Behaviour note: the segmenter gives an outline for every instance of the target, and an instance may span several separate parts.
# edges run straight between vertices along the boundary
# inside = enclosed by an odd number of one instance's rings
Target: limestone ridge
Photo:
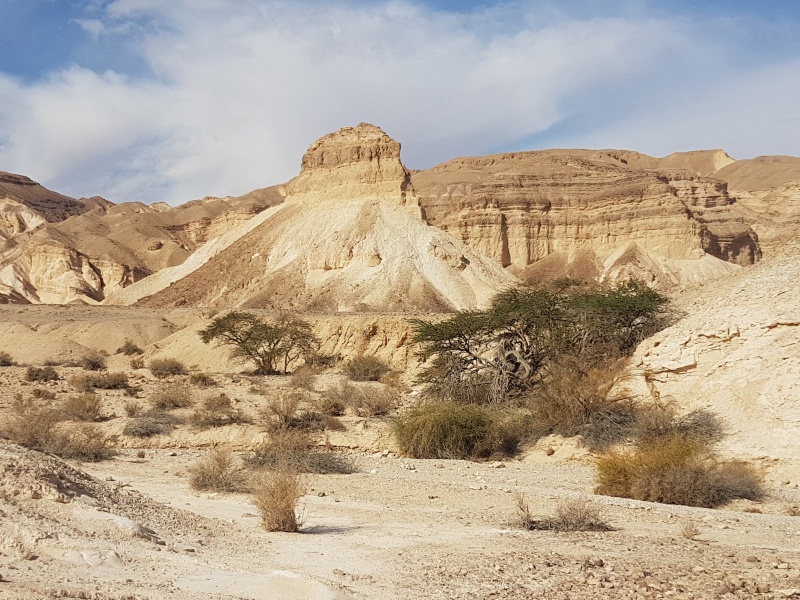
[[[400,145],[376,126],[363,124],[327,135],[311,145],[303,159],[300,175],[286,185],[286,202],[261,220],[255,228],[192,272],[159,291],[150,289],[140,303],[149,306],[192,305],[356,312],[470,309],[485,306],[496,292],[519,281],[493,261],[423,220],[419,204],[410,182],[410,174],[400,161]]]
[[[345,127],[321,138],[311,145],[302,160],[300,174],[286,185],[287,200],[322,201],[332,199],[356,199],[366,197],[403,206],[418,207],[419,203],[410,180],[410,174],[400,160],[401,145],[378,127],[367,123],[362,123],[355,127]]]

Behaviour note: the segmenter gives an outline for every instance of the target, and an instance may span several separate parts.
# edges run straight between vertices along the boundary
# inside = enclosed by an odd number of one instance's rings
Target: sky
[[[0,170],[27,175],[56,191],[77,197],[99,195],[115,202],[131,201],[180,203],[205,196],[239,195],[260,187],[286,182],[298,173],[303,153],[319,136],[364,121],[378,125],[402,144],[402,160],[411,169],[424,169],[458,156],[551,148],[622,148],[662,157],[676,151],[722,148],[737,159],[773,154],[800,155],[800,2],[796,0],[461,0],[0,0]]]

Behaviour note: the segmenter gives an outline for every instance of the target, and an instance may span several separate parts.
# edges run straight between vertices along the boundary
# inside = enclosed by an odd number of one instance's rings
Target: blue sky
[[[303,151],[317,138],[340,127],[366,121],[377,124],[403,144],[403,159],[410,168],[424,168],[456,156],[553,147],[625,148],[660,156],[684,149],[723,148],[737,159],[766,154],[800,154],[800,3],[795,0],[697,2],[688,0],[583,0],[490,2],[473,0],[0,0],[0,169],[25,174],[58,191],[76,196],[101,195],[115,201],[166,201],[175,204],[207,195],[235,195],[296,176]]]

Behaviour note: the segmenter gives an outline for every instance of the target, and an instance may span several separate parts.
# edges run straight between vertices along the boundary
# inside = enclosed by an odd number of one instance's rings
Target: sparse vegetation
[[[249,420],[242,412],[234,408],[231,400],[226,394],[222,393],[217,395],[208,397],[203,400],[201,407],[194,412],[190,417],[190,421],[193,425],[203,427],[217,427],[237,423],[249,422]]]
[[[194,403],[189,390],[186,386],[179,383],[175,383],[168,385],[163,385],[156,390],[149,398],[152,408],[159,410],[169,410],[189,407]]]
[[[134,400],[126,400],[123,405],[123,409],[128,417],[136,417],[141,415],[144,411],[144,407],[138,402]]]
[[[117,453],[114,447],[114,438],[104,435],[100,429],[94,425],[82,424],[62,432],[56,439],[56,448],[50,451],[61,456],[91,462],[96,462],[109,459]]]
[[[271,432],[269,441],[258,446],[246,457],[246,461],[251,467],[283,470],[290,470],[301,473],[309,473],[326,474],[334,473],[345,474],[354,472],[355,468],[351,460],[345,455],[338,453],[314,448],[310,438],[308,432],[296,429],[280,429]]]
[[[236,460],[230,451],[219,448],[215,448],[211,455],[201,460],[189,469],[190,477],[190,485],[193,489],[205,491],[230,492],[248,491],[247,478],[242,468],[236,464]]]
[[[514,496],[517,515],[517,522],[520,527],[529,530],[545,530],[565,532],[580,531],[607,531],[612,529],[605,521],[599,507],[586,498],[579,498],[567,499],[560,501],[553,515],[540,519],[535,518],[524,495],[518,492]]]
[[[8,352],[0,351],[0,367],[7,367],[16,365],[16,363]]]
[[[190,383],[196,386],[201,388],[205,388],[212,387],[217,385],[217,383],[213,377],[209,374],[204,372],[200,372],[198,373],[192,373],[190,377]]]
[[[267,531],[297,532],[302,524],[302,518],[297,512],[297,506],[300,499],[305,493],[305,487],[298,473],[287,469],[260,473],[253,484],[252,500],[261,515],[262,525]]]
[[[10,414],[6,418],[3,424],[3,431],[7,437],[19,445],[32,449],[42,451],[52,451],[56,437],[55,430],[57,425],[63,418],[59,410],[49,406],[45,407],[31,399],[18,394],[12,402]]]
[[[132,358],[129,362],[130,367],[135,370],[144,368],[145,364],[143,359],[138,357],[134,357],[136,358]]]
[[[169,433],[177,422],[177,419],[168,413],[160,411],[149,411],[139,416],[131,419],[126,425],[123,431],[124,435],[132,437],[145,438]]]
[[[94,389],[126,389],[130,386],[127,374],[123,372],[113,372],[111,373],[102,373],[78,375],[70,377],[70,384],[76,389],[80,391],[90,391]]]
[[[106,369],[106,359],[104,355],[98,351],[90,351],[78,360],[78,365],[82,367],[84,370],[91,371],[100,371]]]
[[[71,420],[77,421],[92,422],[98,421],[101,415],[102,401],[101,397],[94,393],[89,392],[71,396],[63,402],[61,409],[65,417]]]
[[[165,358],[161,359],[154,359],[149,362],[148,367],[152,375],[157,378],[161,379],[172,376],[179,375],[186,375],[188,371],[184,364],[180,360],[172,358]]]
[[[497,454],[512,454],[516,449],[519,442],[519,435],[511,420],[504,414],[496,410],[482,406],[456,403],[438,402],[418,405],[396,419],[393,429],[397,442],[404,453],[414,458],[435,458],[466,459],[485,458]]]
[[[37,387],[31,391],[31,395],[35,398],[45,400],[54,400],[56,397],[56,393],[52,391]]]
[[[125,339],[123,344],[117,351],[118,355],[120,353],[129,356],[143,354],[144,350],[137,345],[129,339]]]
[[[26,380],[30,382],[42,382],[55,381],[59,379],[59,376],[55,369],[51,366],[38,367],[30,366],[26,372]]]
[[[325,414],[338,415],[343,414],[345,408],[350,407],[356,415],[366,417],[380,416],[388,413],[399,405],[400,397],[399,392],[394,388],[382,385],[359,385],[345,382],[340,385],[326,391],[322,399],[316,401],[317,406]]]
[[[300,408],[301,403],[311,405],[310,399],[307,393],[299,390],[293,390],[267,398],[267,406],[261,412],[261,416],[268,430],[292,429],[317,430],[323,429],[323,420],[322,415],[312,410]]]
[[[700,534],[700,530],[694,522],[690,520],[683,521],[681,528],[681,534],[684,538],[689,540],[693,540]]]
[[[283,316],[271,323],[263,321],[252,313],[233,311],[221,317],[215,318],[209,326],[199,332],[202,342],[207,343],[214,341],[218,344],[233,347],[232,357],[250,361],[256,365],[255,373],[261,375],[276,373],[280,367],[283,373],[287,373],[290,365],[299,359],[314,354],[319,346],[319,341],[313,333],[310,324],[305,321],[287,316]]]
[[[292,387],[303,389],[310,391],[314,391],[317,378],[317,370],[309,366],[305,365],[298,368],[292,373],[291,383]]]
[[[656,502],[713,508],[736,498],[757,500],[763,495],[762,482],[750,465],[737,461],[722,461],[712,452],[707,443],[681,434],[673,433],[638,442],[633,450],[607,452],[598,459],[598,469],[596,493]]]
[[[361,355],[352,359],[345,364],[345,371],[349,378],[354,381],[379,381],[384,374],[388,373],[391,369],[385,362],[374,356],[369,356]]]

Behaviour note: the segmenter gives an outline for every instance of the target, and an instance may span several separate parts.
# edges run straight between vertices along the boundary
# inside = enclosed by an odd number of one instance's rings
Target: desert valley
[[[800,158],[777,155],[737,161],[722,150],[682,152],[659,158],[624,150],[546,150],[455,158],[427,170],[409,171],[401,160],[399,143],[376,126],[364,123],[326,135],[309,146],[294,180],[236,197],[208,197],[179,205],[113,202],[99,197],[73,198],[49,190],[23,175],[0,172],[0,524],[0,598],[126,600],[501,598],[800,598]],[[662,465],[621,493],[622,482],[654,448]]]

